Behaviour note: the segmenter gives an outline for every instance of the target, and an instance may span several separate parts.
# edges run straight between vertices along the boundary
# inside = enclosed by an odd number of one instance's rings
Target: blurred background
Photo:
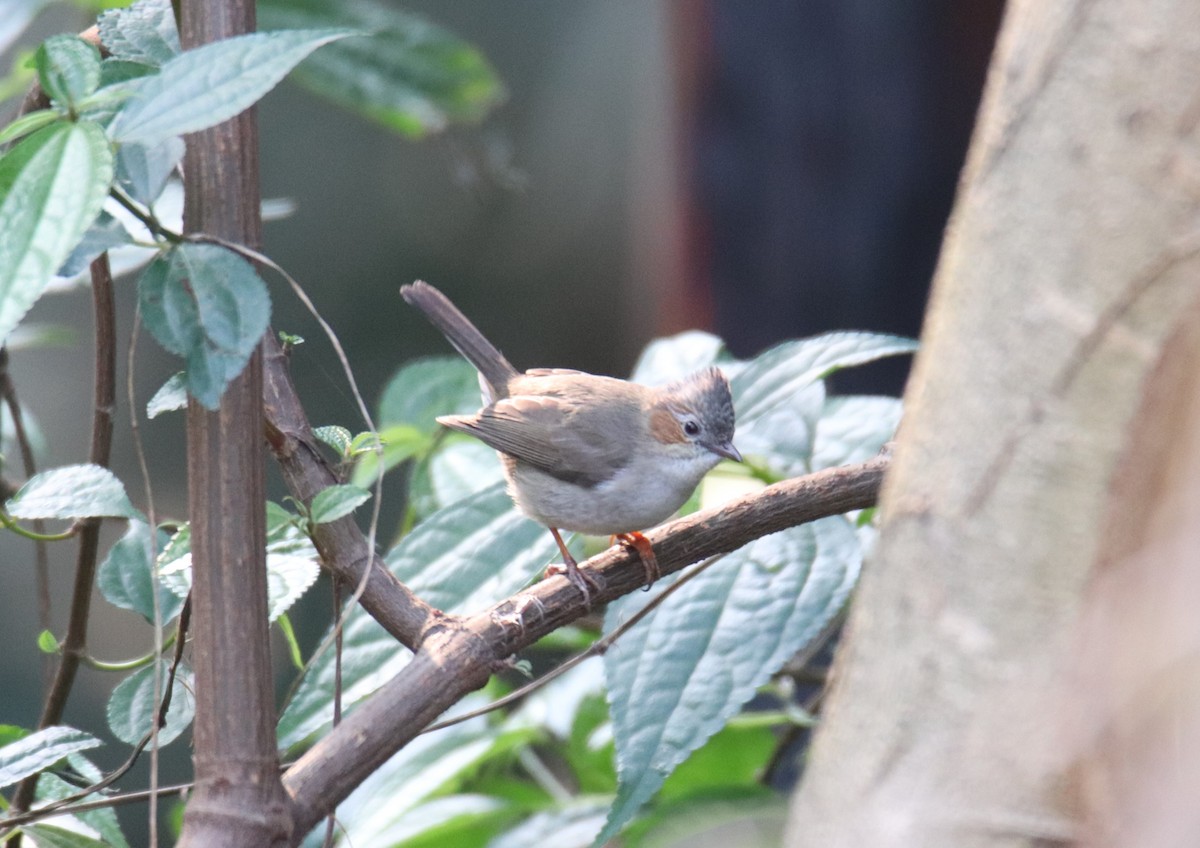
[[[260,105],[263,198],[290,198],[296,212],[266,226],[265,251],[298,277],[345,346],[364,394],[372,405],[395,368],[416,355],[450,352],[443,340],[396,296],[399,285],[421,277],[446,290],[518,367],[561,366],[623,376],[650,338],[699,326],[722,335],[735,355],[747,357],[780,340],[842,328],[916,335],[1002,9],[1001,0],[791,0],[555,0],[423,2],[398,4],[444,25],[483,50],[507,88],[508,100],[481,125],[412,143],[285,83]],[[44,298],[25,323],[69,326],[72,343],[12,350],[10,372],[45,444],[41,467],[86,460],[92,366],[89,292],[79,289]],[[44,673],[33,647],[39,630],[31,544],[4,533],[0,538],[0,625],[9,650],[0,670],[4,724],[35,725]],[[293,357],[293,375],[313,423],[360,428],[343,376],[317,326],[282,283],[270,277],[276,328],[306,338]],[[172,413],[143,424],[159,515],[186,515],[183,416]],[[49,33],[86,29],[94,15],[66,5],[0,0],[0,38],[30,15],[33,23],[0,55],[0,70]],[[112,661],[146,652],[146,628],[98,599],[90,639],[93,654]],[[840,374],[834,390],[899,394],[908,360],[891,360]],[[143,334],[137,350],[134,383],[141,406],[178,365]],[[95,731],[112,680],[84,669],[67,722]],[[52,629],[61,634],[70,590],[73,547],[52,547]],[[144,501],[122,396],[113,466],[140,507]],[[306,648],[328,621],[329,593],[316,590],[293,613]],[[118,282],[121,333],[130,332],[134,290],[132,277]],[[167,759],[187,757],[186,746],[174,745]],[[0,120],[10,120],[17,100],[8,100]]]

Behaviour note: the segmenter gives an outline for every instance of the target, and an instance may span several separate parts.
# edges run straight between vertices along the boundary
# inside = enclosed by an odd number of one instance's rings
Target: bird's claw
[[[647,581],[644,591],[648,591],[653,584],[661,578],[662,574],[652,545],[645,535],[639,532],[615,534],[614,539],[620,544],[636,553],[642,561]]]

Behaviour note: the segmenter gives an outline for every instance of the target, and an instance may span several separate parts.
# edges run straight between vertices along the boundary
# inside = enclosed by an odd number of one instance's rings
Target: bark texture
[[[942,254],[891,475],[884,487],[881,541],[855,601],[824,720],[790,814],[788,846],[1030,846],[1087,837],[1091,844],[1152,844],[1110,840],[1130,819],[1097,824],[1102,769],[1087,759],[1113,715],[1094,700],[1096,631],[1118,626],[1095,611],[1111,545],[1120,467],[1149,430],[1131,425],[1159,374],[1167,343],[1189,319],[1200,263],[1200,7],[1191,0],[1075,0],[1055,4],[1016,0],[1008,8],[973,144]]]

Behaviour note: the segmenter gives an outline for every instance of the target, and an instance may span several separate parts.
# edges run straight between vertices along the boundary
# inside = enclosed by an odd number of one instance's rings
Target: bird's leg
[[[594,575],[585,574],[578,566],[576,561],[569,551],[556,528],[550,527],[551,532],[562,555],[564,564],[562,568],[552,563],[547,569],[547,575],[556,574],[565,574],[568,580],[580,590],[584,597],[585,605],[590,606],[591,591],[589,585],[599,591],[603,589],[603,583]]]
[[[617,542],[637,553],[643,564],[648,584],[643,589],[648,590],[662,575],[653,548],[649,540],[641,532],[628,532],[630,533],[614,534],[613,539]]]

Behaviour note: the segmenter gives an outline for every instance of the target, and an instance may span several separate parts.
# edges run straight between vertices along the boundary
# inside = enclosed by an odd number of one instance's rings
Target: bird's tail
[[[470,320],[438,289],[422,281],[416,281],[412,284],[401,287],[400,292],[405,301],[422,311],[429,320],[447,339],[480,373],[493,390],[493,395],[498,398],[507,396],[509,381],[519,373],[495,346],[490,343]]]

